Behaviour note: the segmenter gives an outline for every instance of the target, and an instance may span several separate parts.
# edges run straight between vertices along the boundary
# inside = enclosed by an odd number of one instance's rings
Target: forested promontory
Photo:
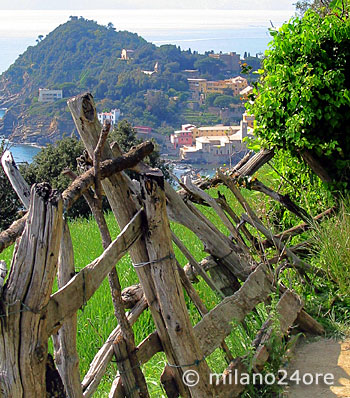
[[[187,78],[193,76],[189,71],[197,70],[194,76],[213,80],[234,77],[227,72],[220,60],[188,50],[184,51],[174,45],[155,46],[134,33],[119,31],[110,23],[106,26],[102,26],[91,20],[71,16],[69,21],[59,26],[45,37],[39,35],[36,46],[30,46],[0,78],[0,107],[9,108],[0,127],[0,134],[11,137],[13,141],[45,143],[55,141],[65,135],[74,133],[74,126],[65,104],[68,98],[84,91],[91,91],[95,98],[99,112],[119,107],[123,116],[135,125],[147,125],[165,134],[182,123],[195,121],[207,110],[202,106],[192,118],[188,120],[188,101],[190,96]],[[63,90],[63,98],[54,102],[45,103],[38,101],[38,88]],[[121,59],[122,49],[134,50],[128,60]],[[213,115],[209,122],[223,122],[218,116]],[[257,63],[258,58],[250,56],[252,65]],[[232,106],[240,101],[232,95]],[[220,97],[216,103],[221,104]]]

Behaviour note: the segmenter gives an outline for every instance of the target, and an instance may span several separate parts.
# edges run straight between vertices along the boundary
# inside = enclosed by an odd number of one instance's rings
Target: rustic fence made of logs
[[[305,311],[301,299],[277,280],[276,275],[281,265],[293,267],[304,277],[309,273],[320,272],[298,257],[298,247],[287,247],[288,238],[306,230],[315,222],[330,213],[331,209],[312,220],[311,216],[287,197],[275,192],[256,179],[250,183],[250,188],[265,193],[298,216],[304,223],[275,236],[262,222],[241,192],[238,182],[252,175],[273,157],[273,151],[264,150],[256,154],[249,153],[229,172],[219,171],[212,180],[184,181],[180,190],[175,191],[159,170],[151,168],[142,160],[154,150],[151,142],[144,143],[123,154],[117,143],[109,145],[106,140],[110,126],[106,123],[101,130],[91,94],[87,93],[70,99],[68,106],[93,166],[79,176],[66,169],[66,174],[74,181],[61,195],[44,182],[29,188],[21,176],[9,152],[3,155],[1,164],[28,213],[0,234],[0,252],[15,242],[14,253],[8,276],[6,263],[0,262],[0,334],[0,398],[23,398],[53,397],[88,398],[95,393],[111,360],[115,359],[118,369],[108,397],[149,397],[148,388],[141,367],[160,351],[165,353],[167,362],[160,380],[168,397],[237,397],[246,388],[242,383],[225,383],[225,375],[234,372],[241,374],[247,371],[246,361],[240,357],[234,358],[225,342],[235,323],[241,323],[259,303],[268,303],[273,292],[279,296],[276,311],[281,336],[286,335],[292,326],[309,333],[323,334],[323,327]],[[118,326],[113,330],[91,363],[89,370],[81,379],[76,343],[77,313],[93,295],[107,276],[109,281]],[[82,194],[87,201],[99,226],[104,252],[76,274],[70,233],[64,214]],[[259,371],[269,359],[273,320],[271,315],[266,321],[253,343],[252,370]],[[169,220],[182,224],[201,239],[208,257],[200,262],[196,261],[190,250],[170,228]],[[118,262],[128,251],[140,283],[121,292],[118,272]],[[148,306],[157,329],[136,347],[132,326]],[[229,365],[219,383],[210,384],[210,369],[205,359],[218,348],[222,348]],[[199,276],[222,298],[220,303],[209,312],[193,286]],[[242,214],[237,214],[222,195],[215,199],[205,192],[206,188],[219,184],[225,184],[242,207]],[[102,210],[102,193],[107,198],[121,231],[117,238],[112,241]],[[194,204],[205,204],[215,211],[230,235],[226,237]],[[185,301],[183,288],[203,318],[192,327]],[[199,376],[198,383],[189,388],[182,378],[187,370],[195,370]],[[182,269],[173,251],[173,242],[189,261]],[[126,168],[138,173],[140,182],[134,182],[125,172]],[[48,354],[48,342],[52,335],[54,343],[54,358]],[[275,249],[275,257],[267,258],[264,251],[269,247]],[[56,276],[59,290],[53,293],[52,289]]]

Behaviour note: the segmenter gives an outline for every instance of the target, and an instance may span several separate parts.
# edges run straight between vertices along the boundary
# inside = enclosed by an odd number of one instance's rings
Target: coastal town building
[[[243,121],[247,123],[248,127],[252,129],[254,128],[254,122],[255,118],[254,115],[248,115],[246,111],[243,115]]]
[[[224,94],[228,88],[229,89],[232,90],[232,94],[235,96],[239,95],[242,90],[248,87],[248,83],[246,79],[240,76],[237,76],[232,78],[223,80],[215,81],[209,81],[206,79],[201,79],[189,78],[187,79],[189,86],[190,91],[195,92],[197,95],[202,94],[205,96],[210,93],[215,93]]]
[[[197,127],[193,128],[192,132],[193,134],[193,141],[200,137],[221,136],[225,136],[235,134],[240,128],[240,126],[227,126],[223,125],[219,124],[221,125],[209,126]]]
[[[169,149],[173,149],[171,144],[170,141],[170,137],[166,135],[161,134],[155,131],[152,127],[146,126],[133,126],[134,131],[135,130],[137,138],[142,140],[143,141],[151,140],[151,139],[155,140],[157,144],[158,144],[161,150],[165,150],[166,151]]]
[[[193,143],[193,129],[197,127],[196,126],[191,124],[184,124],[186,125],[182,125],[181,130],[174,131],[174,132],[175,133],[171,134],[170,140],[173,145],[174,149],[185,145],[190,147]]]
[[[52,90],[45,88],[39,88],[38,102],[53,102],[55,101],[63,98],[63,94],[62,90]]]
[[[121,59],[123,60],[127,60],[131,59],[134,53],[134,50],[128,49],[122,49],[121,54]]]
[[[239,73],[240,71],[240,54],[236,54],[235,52],[225,53],[221,53],[216,54],[213,53],[208,55],[210,56],[208,57],[220,60],[224,65],[224,69],[231,72]]]
[[[222,135],[199,136],[195,138],[195,146],[184,146],[180,148],[180,159],[190,163],[228,163],[237,161],[246,153],[246,146],[243,140],[246,137],[252,134],[252,131],[248,129],[248,123],[242,120],[240,126],[221,126],[220,133],[225,129],[226,133]],[[216,130],[207,130],[213,132]]]
[[[152,71],[142,70],[143,73],[147,75],[152,75],[156,73],[158,73],[159,69],[159,65],[158,62],[156,62],[154,68],[154,70]]]
[[[253,92],[253,88],[252,86],[248,86],[246,87],[242,90],[239,92],[241,93],[239,93],[243,100],[248,100],[248,96]]]
[[[120,117],[121,113],[120,109],[113,109],[109,112],[102,112],[97,114],[99,122],[103,125],[103,124],[105,120],[109,120],[111,122],[111,126],[115,125],[118,121]]]

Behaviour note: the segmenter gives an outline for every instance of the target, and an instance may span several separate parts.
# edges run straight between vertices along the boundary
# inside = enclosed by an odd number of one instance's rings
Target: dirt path
[[[287,369],[289,378],[294,371],[299,371],[301,380],[299,385],[295,384],[287,388],[285,396],[287,398],[350,398],[350,339],[342,341],[322,339],[311,343],[303,342],[297,347],[293,358]],[[327,385],[324,381],[324,375],[328,373],[334,375],[334,385]],[[304,377],[307,384],[313,378],[313,384],[309,385],[305,385],[302,381]],[[332,377],[331,375],[325,380],[330,382]],[[318,378],[319,383],[314,382]],[[316,376],[317,373],[323,376]]]

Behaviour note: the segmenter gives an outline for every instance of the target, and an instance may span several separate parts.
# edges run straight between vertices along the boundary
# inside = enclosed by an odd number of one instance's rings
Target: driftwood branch
[[[288,330],[292,325],[296,317],[302,306],[302,304],[298,297],[289,291],[286,291],[277,304],[276,309],[279,327],[273,328],[272,323],[270,318],[264,325],[264,328],[261,332],[259,339],[254,341],[256,350],[255,356],[253,358],[253,369],[256,371],[261,372],[263,364],[269,359],[269,348],[268,343],[273,331],[281,337],[286,334]],[[225,398],[238,397],[241,392],[245,389],[245,385],[240,382],[241,379],[240,374],[249,372],[249,371],[245,363],[244,358],[237,358],[232,362],[230,363],[227,369],[223,372],[223,376],[218,380],[216,380],[216,396],[220,398]],[[237,375],[236,380],[237,378],[238,383],[230,382],[230,374],[232,382],[234,378],[231,375]]]
[[[199,295],[192,285],[181,265],[177,261],[177,267],[178,271],[182,284],[186,291],[186,292],[196,307],[199,313],[202,317],[209,312],[207,308],[201,299]],[[231,362],[233,359],[232,354],[224,340],[221,344],[222,349],[225,354],[227,362]]]
[[[1,260],[0,261],[0,296],[1,296],[5,279],[7,275],[7,266],[5,261]]]
[[[246,177],[251,176],[265,164],[271,160],[274,155],[274,150],[262,149],[252,157],[250,152],[235,166],[230,170],[228,170],[228,177],[235,179],[241,177]],[[223,182],[220,176],[218,174],[210,179],[202,180],[204,179],[195,180],[194,183],[199,188],[203,190],[214,187]],[[193,198],[185,189],[179,191],[179,195],[183,197],[183,199],[188,199],[192,200]]]
[[[203,201],[208,203],[209,206],[213,208],[213,209],[217,214],[220,218],[225,226],[235,239],[240,245],[242,249],[245,249],[245,246],[239,234],[229,219],[221,208],[217,203],[215,199],[201,189],[194,185],[189,177],[185,177],[184,183],[186,187],[192,194],[200,197]]]
[[[291,260],[296,269],[302,274],[305,274],[305,272],[322,273],[322,270],[316,269],[309,264],[303,261],[297,256],[288,248],[277,238],[266,228],[259,222],[255,220],[254,221],[249,217],[245,214],[242,214],[242,220],[249,223],[251,225],[263,234],[268,240],[272,241],[275,247],[282,252],[286,251],[286,254]]]
[[[151,142],[145,142],[132,149],[126,154],[112,160],[104,160],[100,166],[100,176],[101,180],[109,177],[126,169],[132,168],[144,158],[152,152],[154,148],[154,144]],[[77,199],[89,188],[93,185],[95,180],[94,169],[91,168],[75,180],[73,182],[63,193],[64,204],[66,208],[70,208]]]
[[[154,148],[153,142],[145,142],[134,148],[124,155],[118,158],[112,160],[108,160],[101,163],[101,178],[103,179],[109,177],[126,169],[135,167],[137,163],[152,152]],[[79,177],[64,191],[62,195],[64,202],[64,208],[67,209],[71,207],[74,203],[87,189],[93,185],[94,181],[94,172],[92,168]],[[22,234],[25,226],[26,216],[16,221],[6,230],[0,233],[0,252],[14,243],[17,238]]]
[[[91,94],[86,93],[73,98],[68,101],[68,106],[71,111],[75,124],[85,146],[91,157],[98,141],[99,133],[101,127],[97,117],[95,106]],[[130,187],[129,180],[124,173],[118,173],[102,181],[103,188],[111,207],[119,225],[122,229],[126,225],[137,210],[138,205],[135,202],[132,195],[133,191]],[[167,331],[165,327],[163,318],[159,312],[159,305],[158,300],[155,294],[156,290],[153,279],[149,277],[146,267],[137,267],[136,272],[141,283],[158,332],[160,336],[167,336]],[[149,261],[148,253],[144,238],[139,240],[130,249],[130,255],[134,264],[144,263]],[[113,156],[111,150],[105,145],[102,152],[101,160],[112,158]]]
[[[290,199],[289,195],[282,195],[278,193],[268,187],[260,181],[256,179],[252,179],[248,184],[246,188],[260,192],[261,192],[270,197],[276,201],[282,204],[288,210],[296,215],[305,222],[309,223],[312,218],[306,211],[295,203]]]
[[[31,193],[31,200],[27,224],[23,234],[23,238],[16,247],[10,275],[4,287],[2,298],[2,306],[5,318],[1,321],[0,330],[1,334],[0,351],[0,375],[7,375],[1,378],[1,390],[3,398],[40,397],[46,396],[46,364],[48,353],[48,337],[46,333],[46,310],[56,273],[59,248],[62,231],[62,199],[46,184],[38,184],[33,186]],[[57,396],[63,397],[62,393],[57,392]]]
[[[9,228],[4,231],[3,230],[0,234],[0,253],[15,242],[17,238],[21,236],[24,230],[28,214],[25,214],[23,217],[18,220],[14,221]]]
[[[138,285],[133,285],[123,289],[122,293],[122,297],[123,303],[125,308],[131,309],[132,308],[144,297],[143,292],[143,290],[140,284],[136,284]]]
[[[167,335],[159,335],[168,361],[174,374],[182,379],[183,372],[190,369],[195,369],[201,377],[198,384],[191,387],[190,395],[182,381],[176,383],[182,395],[201,398],[212,395],[212,387],[209,383],[209,367],[203,359],[203,354],[195,337],[186,307],[171,241],[171,233],[166,211],[166,200],[164,190],[164,178],[147,174],[142,178],[142,195],[148,226],[148,232],[145,237],[150,261],[150,273],[154,281],[159,307],[159,311],[166,327]],[[163,383],[164,386],[167,390],[167,385]]]
[[[218,191],[218,197],[216,200],[217,202],[221,207],[231,218],[235,224],[235,225],[239,225],[240,219],[229,205],[227,201],[225,196],[223,195]],[[244,225],[243,225],[236,231],[239,233],[241,229],[244,235],[250,243],[253,248],[257,242],[256,238],[254,237]]]
[[[315,224],[320,222],[325,218],[331,215],[336,211],[336,207],[332,207],[314,217],[313,216],[312,222],[304,223],[301,224],[291,228],[279,234],[275,235],[275,237],[279,239],[283,242],[289,239],[294,236],[301,234],[306,231],[312,228],[314,223],[316,223]],[[274,246],[273,245],[273,243],[269,240],[265,240],[261,242],[261,245],[266,248]]]
[[[84,398],[90,398],[94,394],[97,389],[100,382],[105,373],[108,366],[114,354],[113,344],[120,334],[120,326],[118,325],[110,334],[107,340],[95,356],[92,362],[91,362],[89,370],[82,381],[83,395]],[[134,324],[142,313],[147,307],[147,302],[143,297],[128,314],[127,312],[127,318],[130,325]]]
[[[268,344],[273,333],[280,337],[286,334],[288,330],[293,324],[297,318],[298,314],[302,310],[303,304],[299,297],[295,294],[288,290],[282,295],[276,307],[278,329],[274,328],[273,321],[271,317],[266,321],[263,327],[265,330],[253,344],[255,346],[256,350],[253,360],[253,366],[257,371],[261,371],[263,366],[269,357],[271,349]]]
[[[20,173],[12,156],[11,152],[7,150],[4,153],[1,159],[1,163],[6,174],[11,184],[17,195],[20,199],[25,209],[29,209],[30,197],[30,188],[29,186]]]
[[[326,183],[330,183],[334,181],[333,180],[326,169],[323,166],[318,158],[308,150],[304,148],[304,150],[299,152],[302,158],[305,162],[311,169],[322,181]]]
[[[79,370],[79,360],[76,348],[77,320],[76,313],[72,317],[67,319],[57,334],[53,336],[55,355],[55,362],[58,368],[65,390],[70,398],[82,398],[82,393]],[[58,265],[57,280],[59,288],[65,285],[75,275],[73,249],[69,231],[66,221],[64,222],[63,231],[58,260]],[[12,186],[26,210],[29,208],[30,200],[30,187],[24,179],[18,169],[10,152],[6,151],[1,160],[5,172]]]
[[[149,398],[146,382],[136,357],[136,350],[134,336],[132,328],[126,318],[121,292],[121,287],[119,277],[116,268],[112,267],[111,271],[109,272],[108,277],[114,308],[114,312],[121,329],[121,333],[116,340],[114,346],[114,351],[118,368],[120,371],[123,384],[126,395],[130,398]],[[102,241],[102,247],[106,250],[112,241],[107,224],[102,211],[102,192],[100,162],[102,149],[107,139],[110,127],[110,122],[107,122],[102,128],[98,142],[94,151],[93,162],[95,182],[95,199],[92,207],[100,233]]]
[[[76,313],[66,318],[62,326],[53,337],[55,353],[55,362],[57,366],[68,396],[71,398],[82,398],[82,389],[80,380],[79,365],[79,360],[76,343],[77,333],[77,315]],[[58,260],[57,282],[59,289],[65,286],[75,276],[74,257],[73,246],[68,226],[64,220],[63,226],[63,230]]]
[[[223,298],[225,297],[225,296],[209,277],[203,269],[198,263],[195,259],[190,252],[177,236],[172,232],[172,239],[177,246],[180,250],[185,256],[190,263],[193,268],[197,271],[197,275],[200,275],[205,281],[212,290],[216,292]]]
[[[233,244],[228,238],[215,228],[215,230],[195,215],[170,185],[165,182],[165,190],[168,201],[167,204],[167,208],[170,218],[179,223],[185,226],[197,235],[204,245],[205,250],[217,258],[221,258],[226,267],[236,276],[244,280],[250,272],[250,264],[244,262],[235,252]]]
[[[163,350],[158,334],[155,332],[146,337],[136,348],[137,352],[137,359],[140,365],[141,365],[147,362],[157,353]],[[109,398],[125,398],[125,392],[122,384],[121,379],[119,372],[118,373],[112,384],[112,387],[109,394]]]
[[[259,303],[266,300],[269,295],[272,291],[272,285],[266,275],[266,269],[264,265],[260,265],[255,271],[251,273],[240,289],[234,295],[227,297],[206,315],[203,318],[200,322],[196,324],[194,328],[198,339],[201,343],[204,355],[208,356],[217,348],[219,347],[224,338],[228,336],[232,329],[232,321],[239,323],[243,321],[246,315]]]

